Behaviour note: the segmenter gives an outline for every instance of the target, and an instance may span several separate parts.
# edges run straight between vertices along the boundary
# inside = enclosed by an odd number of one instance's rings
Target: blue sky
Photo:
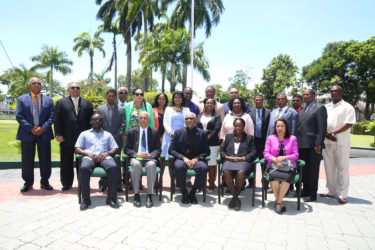
[[[248,72],[251,78],[249,89],[261,81],[262,71],[274,57],[281,53],[288,54],[300,69],[320,56],[323,48],[328,42],[353,40],[362,41],[374,36],[375,19],[374,15],[375,1],[371,0],[317,0],[313,1],[301,0],[267,0],[263,1],[245,0],[223,0],[225,10],[217,27],[213,27],[210,38],[206,38],[203,29],[197,32],[196,42],[204,42],[205,54],[209,61],[211,78],[209,83],[205,82],[198,74],[194,74],[194,88],[201,97],[205,87],[211,84],[221,83],[226,89],[229,84],[228,78],[233,77],[236,70],[242,69]],[[87,77],[89,72],[89,57],[85,53],[80,59],[72,49],[74,38],[79,34],[86,31],[93,35],[100,23],[95,17],[99,7],[95,4],[95,0],[66,0],[62,1],[34,0],[19,0],[15,1],[2,1],[1,5],[2,13],[0,17],[0,39],[5,47],[15,67],[22,63],[28,67],[32,67],[31,56],[39,54],[44,43],[50,46],[58,46],[59,50],[66,51],[70,59],[74,61],[72,74],[65,76],[56,73],[56,77],[65,87],[70,81],[81,80]],[[112,51],[112,37],[109,33],[104,36],[106,55],[105,59],[97,50],[94,60],[94,71],[98,73],[104,70],[109,61]],[[118,47],[119,67],[119,74],[125,74],[126,68],[125,46],[123,42]],[[0,48],[0,73],[11,66],[2,48]],[[133,69],[140,67],[137,62],[138,58],[137,53],[133,53]],[[155,72],[154,77],[160,81],[160,75]],[[106,75],[112,78],[114,72],[110,72]],[[117,37],[118,42],[123,41],[121,36]]]

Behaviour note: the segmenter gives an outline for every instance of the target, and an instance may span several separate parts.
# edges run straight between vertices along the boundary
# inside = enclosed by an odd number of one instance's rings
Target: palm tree
[[[78,51],[78,57],[82,57],[82,52],[85,51],[89,54],[90,58],[90,70],[89,79],[93,80],[92,79],[93,75],[93,64],[94,50],[97,49],[103,54],[103,57],[105,57],[105,52],[103,48],[104,43],[104,39],[100,37],[98,33],[95,34],[94,37],[91,37],[88,32],[82,32],[84,33],[78,35],[74,40],[75,44],[73,48],[73,51]]]
[[[61,73],[64,75],[71,73],[72,69],[68,66],[74,65],[72,61],[68,59],[66,52],[58,51],[58,47],[49,47],[45,44],[42,48],[42,51],[40,55],[34,56],[30,59],[37,64],[31,68],[34,69],[48,69],[47,74],[49,80],[50,87],[50,91],[49,96],[52,97],[53,95],[53,70]]]

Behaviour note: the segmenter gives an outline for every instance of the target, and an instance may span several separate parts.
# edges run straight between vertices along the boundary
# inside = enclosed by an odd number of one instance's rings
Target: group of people
[[[41,93],[41,80],[35,77],[30,79],[29,87],[30,93],[18,97],[16,115],[19,125],[17,139],[21,140],[22,166],[22,177],[25,182],[20,192],[26,192],[32,189],[34,181],[34,168],[35,146],[37,146],[41,172],[40,188],[48,190],[54,189],[49,183],[51,172],[51,140],[55,138],[60,144],[60,161],[61,165],[60,178],[63,191],[71,190],[74,178],[73,162],[75,153],[83,155],[79,175],[82,191],[81,211],[87,209],[91,205],[89,186],[91,173],[95,167],[100,166],[106,170],[108,177],[100,180],[100,191],[108,189],[107,204],[114,208],[118,208],[117,193],[122,191],[122,174],[113,157],[122,151],[130,157],[132,187],[135,192],[133,206],[141,207],[140,191],[143,187],[142,182],[142,169],[145,168],[147,175],[147,196],[146,207],[153,207],[152,195],[155,185],[159,185],[156,180],[156,165],[160,165],[163,174],[165,163],[159,161],[160,154],[173,156],[177,184],[182,194],[182,203],[198,203],[195,193],[205,187],[206,176],[208,172],[208,191],[214,190],[217,172],[216,157],[220,154],[223,161],[223,177],[228,190],[233,195],[229,205],[229,209],[240,210],[241,202],[239,195],[245,184],[245,176],[254,166],[253,161],[257,158],[267,158],[267,168],[261,170],[269,174],[271,186],[276,199],[275,212],[280,213],[286,210],[282,200],[291,187],[289,184],[298,158],[305,161],[306,165],[303,169],[303,187],[302,194],[307,202],[314,202],[317,197],[319,167],[322,153],[324,157],[327,179],[327,192],[322,197],[337,197],[340,203],[346,203],[349,183],[348,165],[350,146],[350,126],[355,123],[354,108],[342,99],[343,91],[340,86],[333,86],[331,90],[332,102],[324,106],[316,102],[315,92],[311,89],[305,90],[303,96],[295,95],[292,100],[293,106],[289,108],[286,94],[281,93],[276,96],[277,108],[271,111],[263,107],[263,97],[260,93],[254,97],[255,108],[250,108],[250,104],[240,97],[238,89],[232,87],[229,91],[230,102],[222,104],[215,100],[215,89],[211,86],[206,88],[204,102],[198,105],[192,102],[192,88],[187,88],[173,93],[170,107],[167,95],[163,93],[156,95],[153,106],[145,101],[143,89],[133,89],[133,101],[128,101],[129,90],[125,87],[120,87],[118,91],[111,89],[106,92],[106,103],[100,106],[95,114],[92,105],[87,99],[80,97],[80,85],[74,81],[68,85],[68,96],[57,100],[55,108],[51,99]],[[194,185],[186,177],[187,169],[194,169],[196,173]],[[206,156],[210,156],[210,160],[206,162]]]

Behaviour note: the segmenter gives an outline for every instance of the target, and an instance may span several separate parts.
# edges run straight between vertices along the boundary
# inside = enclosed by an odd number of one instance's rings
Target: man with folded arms
[[[139,123],[139,126],[128,130],[126,140],[124,151],[130,158],[130,164],[133,169],[131,173],[131,177],[133,181],[133,187],[135,195],[133,205],[137,207],[141,207],[141,201],[139,191],[139,183],[142,173],[142,167],[146,168],[147,178],[147,198],[146,207],[150,209],[153,205],[152,197],[156,176],[156,164],[161,151],[160,137],[157,130],[148,126],[150,119],[148,112],[142,111],[139,115],[138,119]]]
[[[75,145],[75,152],[83,156],[80,168],[80,181],[82,189],[82,195],[83,199],[80,208],[82,210],[86,210],[91,205],[90,194],[90,175],[95,167],[102,167],[107,172],[108,178],[108,194],[106,203],[113,208],[118,208],[116,187],[117,181],[117,166],[112,156],[116,153],[118,147],[114,138],[110,133],[102,129],[102,116],[99,114],[94,114],[91,118],[90,124],[91,122],[92,129],[86,130],[80,134]]]

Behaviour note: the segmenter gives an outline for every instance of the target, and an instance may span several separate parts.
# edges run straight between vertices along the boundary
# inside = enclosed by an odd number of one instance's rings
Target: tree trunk
[[[182,72],[183,74],[182,79],[183,89],[186,88],[187,84],[187,69],[188,65],[187,64],[183,64],[183,72]]]
[[[147,24],[147,20],[145,7],[143,7],[142,10],[143,14],[144,36],[144,41],[147,42],[147,38],[148,36],[147,31],[148,29]],[[148,91],[150,84],[150,79],[148,75],[146,74],[144,81],[144,91],[147,92],[148,92]]]
[[[162,72],[162,93],[166,92],[165,91],[165,72]]]
[[[131,41],[130,32],[127,33],[128,38],[127,47],[127,69],[126,80],[126,84],[129,92],[130,90],[131,92],[131,69],[132,71],[131,62],[132,57],[131,46]]]
[[[176,75],[176,64],[174,61],[171,66],[171,73],[170,92],[173,93],[175,92],[176,84],[177,84]]]
[[[94,83],[93,82],[93,55],[90,55],[90,76],[89,74],[90,84]]]
[[[114,54],[114,61],[115,65],[114,68],[115,66],[114,73],[114,87],[116,90],[116,92],[118,88],[117,83],[117,56],[116,41],[116,35],[114,34],[113,38]]]
[[[52,98],[53,96],[53,67],[51,64],[50,75],[50,93],[49,97]]]

